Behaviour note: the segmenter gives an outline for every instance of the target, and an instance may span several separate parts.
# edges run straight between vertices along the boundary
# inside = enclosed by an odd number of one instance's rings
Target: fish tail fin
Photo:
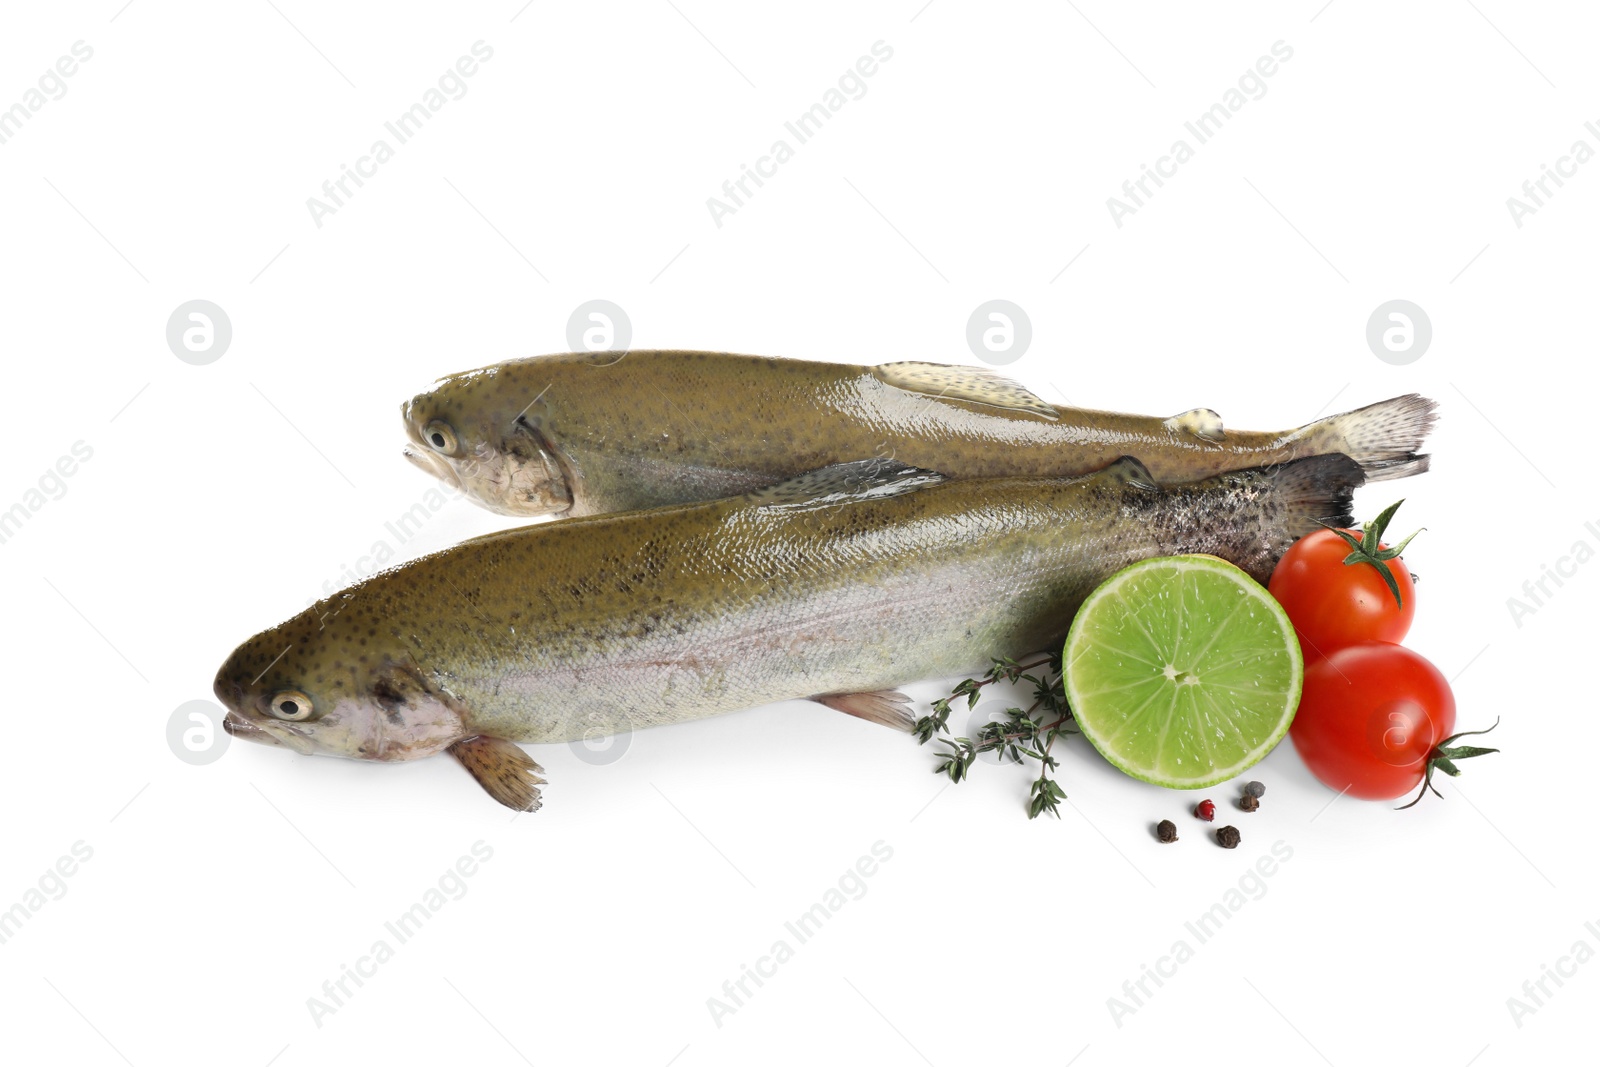
[[[1325,418],[1304,426],[1300,432],[1307,451],[1315,454],[1342,453],[1362,465],[1368,482],[1391,480],[1422,473],[1430,468],[1430,456],[1418,452],[1438,418],[1437,403],[1431,399],[1412,393]]]
[[[1355,523],[1351,508],[1354,490],[1372,479],[1360,462],[1345,454],[1331,453],[1303,458],[1264,470],[1276,490],[1284,532],[1291,541],[1326,526],[1349,527]]]
[[[1178,550],[1216,554],[1240,567],[1262,584],[1266,584],[1283,554],[1300,538],[1327,525],[1346,529],[1354,524],[1351,508],[1354,490],[1367,481],[1362,465],[1344,454],[1334,453],[1299,458],[1282,464],[1222,474],[1197,485],[1200,506],[1209,510],[1208,515],[1179,514],[1185,528],[1212,531]],[[1181,487],[1168,492],[1183,494]]]
[[[1161,489],[1161,499],[1150,501],[1147,490],[1130,488],[1127,503],[1144,508],[1159,554],[1197,553],[1215,555],[1234,564],[1265,585],[1282,557],[1298,539],[1325,526],[1353,527],[1352,502],[1354,491],[1368,480],[1361,464],[1344,454],[1331,453],[1304,457],[1274,465],[1230,471],[1203,481]]]

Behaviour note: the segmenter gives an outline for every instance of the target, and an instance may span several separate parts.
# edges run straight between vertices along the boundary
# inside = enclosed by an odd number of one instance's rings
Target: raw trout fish
[[[1365,480],[1360,463],[1334,453],[1163,488],[1140,461],[1125,457],[1097,474],[1071,479],[953,479],[891,459],[838,464],[740,497],[528,526],[487,535],[370,577],[243,643],[214,680],[230,734],[303,752],[388,762],[451,752],[497,801],[523,811],[539,807],[540,767],[512,742],[565,742],[593,734],[597,720],[613,733],[685,721],[785,699],[807,698],[868,720],[908,730],[914,722],[898,684],[961,673],[990,659],[1059,646],[1082,599],[1102,580],[1135,560],[1178,553],[1210,553],[1233,562],[1264,583],[1285,548],[1320,522],[1347,526],[1351,491]]]
[[[1188,483],[1229,470],[1276,464],[1315,454],[1346,453],[1362,465],[1370,482],[1426,471],[1429,457],[1416,454],[1435,419],[1435,402],[1416,395],[1402,396],[1282,432],[1225,431],[1217,412],[1200,408],[1165,419],[1054,406],[989,370],[922,362],[863,366],[703,352],[637,351],[552,355],[516,360],[447,377],[403,405],[408,459],[493,511],[516,516],[582,516],[739,495],[827,465],[872,457],[889,458],[958,479],[977,477],[1064,477],[1098,471],[1125,454],[1139,458],[1160,485]]]

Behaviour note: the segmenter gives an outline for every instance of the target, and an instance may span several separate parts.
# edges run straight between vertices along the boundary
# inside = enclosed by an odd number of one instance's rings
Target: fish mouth
[[[290,747],[287,743],[259,725],[230,710],[223,719],[223,730],[230,736],[274,747]]]
[[[466,487],[455,467],[430,451],[422,451],[407,442],[402,448],[402,453],[406,459],[421,470],[439,479],[459,491],[464,491]]]
[[[270,728],[250,720],[237,712],[230,712],[222,718],[222,733],[247,741],[251,741],[277,749],[287,749],[302,755],[310,755],[312,748],[309,739],[300,736],[287,726],[277,726]]]

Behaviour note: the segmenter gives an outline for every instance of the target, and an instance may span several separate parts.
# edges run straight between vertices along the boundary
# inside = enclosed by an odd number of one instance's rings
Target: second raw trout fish
[[[1204,408],[1162,418],[1054,406],[987,369],[908,362],[864,366],[704,352],[636,351],[552,355],[515,360],[447,377],[403,406],[410,460],[494,512],[517,516],[582,516],[735,496],[835,463],[885,456],[956,479],[983,477],[1061,477],[1096,472],[1125,454],[1138,458],[1160,485],[1192,482],[1229,470],[1265,466],[1317,454],[1344,453],[1358,462],[1372,482],[1426,471],[1429,457],[1417,454],[1435,419],[1435,403],[1413,393],[1281,432],[1227,431],[1216,412]]]
[[[897,685],[961,672],[994,658],[1060,647],[1079,602],[1105,578],[1136,560],[1178,553],[1209,553],[1233,562],[1263,583],[1288,545],[1323,522],[1348,526],[1351,489],[1364,481],[1360,465],[1343,455],[1323,455],[1164,489],[1131,457],[1081,479],[948,479],[883,458],[837,465],[737,498],[528,526],[487,535],[373,576],[241,644],[215,677],[230,734],[299,751],[390,763],[450,751],[497,800],[524,811],[539,806],[539,768],[515,743],[582,739],[598,720],[612,733],[680,722],[785,699],[806,698],[869,720],[910,730],[913,721]]]

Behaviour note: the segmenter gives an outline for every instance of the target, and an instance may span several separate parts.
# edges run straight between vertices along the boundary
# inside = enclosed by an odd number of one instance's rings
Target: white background
[[[1589,12],[1482,2],[1207,5],[816,3],[787,8],[703,1],[343,5],[101,0],[9,10],[0,42],[0,106],[10,106],[80,39],[94,55],[0,150],[7,409],[0,510],[17,502],[80,439],[94,454],[1,550],[8,691],[0,909],[18,902],[78,840],[94,853],[0,950],[1,1039],[9,1062],[304,1064],[394,1062],[708,1064],[783,1063],[1555,1063],[1589,1059],[1600,963],[1585,964],[1518,1026],[1506,1002],[1600,923],[1586,747],[1592,740],[1595,561],[1518,621],[1506,603],[1581,540],[1600,548],[1594,485],[1593,253],[1600,163],[1588,165],[1517,228],[1505,202],[1600,119]],[[401,456],[397,405],[441,373],[564,347],[568,314],[592,297],[627,309],[635,347],[694,347],[861,362],[914,359],[976,364],[963,336],[970,311],[997,296],[1028,310],[1034,343],[1008,371],[1050,400],[1163,415],[1209,404],[1234,428],[1275,429],[1414,389],[1442,402],[1433,474],[1360,492],[1368,516],[1403,493],[1402,530],[1427,526],[1406,556],[1422,577],[1412,644],[1454,679],[1463,728],[1503,719],[1492,755],[1412,811],[1332,797],[1284,745],[1253,773],[1269,790],[1232,853],[1213,846],[1178,795],[1126,780],[1080,744],[1067,744],[1060,777],[1072,800],[1061,821],[1025,819],[1026,771],[987,765],[949,789],[906,737],[799,702],[637,735],[615,764],[591,767],[563,745],[533,751],[550,773],[544,811],[512,820],[446,758],[387,768],[237,744],[211,766],[186,766],[167,749],[166,723],[239,641],[297,611],[381,540],[409,558],[508,523],[455,499],[402,545],[384,528],[432,488]],[[1116,227],[1105,203],[1281,39],[1294,57],[1145,207]],[[495,50],[466,88],[319,229],[305,206],[480,39]],[[479,840],[494,850],[466,890],[318,1027],[306,1005]],[[720,229],[705,204],[881,39],[894,57]],[[719,1027],[706,1006],[879,840],[894,850],[865,890]],[[1380,363],[1363,338],[1371,310],[1394,297],[1417,301],[1433,319],[1433,346],[1409,367]],[[173,308],[200,297],[227,310],[234,341],[211,366],[180,363],[163,335]],[[1281,841],[1293,855],[1205,945],[1185,930]],[[1106,1002],[1183,938],[1195,956],[1119,1026]],[[1158,847],[1149,824],[1176,818],[1182,842]]]

